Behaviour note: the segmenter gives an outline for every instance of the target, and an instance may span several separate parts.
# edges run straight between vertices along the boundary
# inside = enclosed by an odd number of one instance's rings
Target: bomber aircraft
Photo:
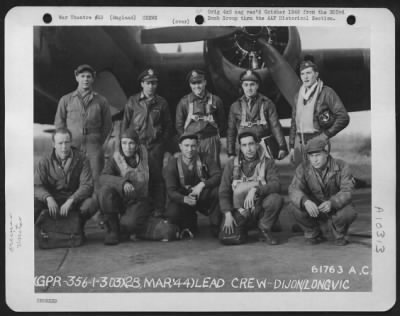
[[[297,73],[299,63],[304,59],[311,59],[318,65],[325,84],[334,87],[349,112],[370,109],[370,56],[368,48],[344,49],[303,49],[300,34],[296,27],[256,26],[247,27],[185,26],[147,29],[137,26],[73,26],[53,27],[41,26],[34,29],[34,122],[42,124],[53,124],[58,101],[61,96],[74,89],[76,84],[73,71],[79,64],[88,63],[96,69],[97,75],[94,88],[108,99],[113,108],[111,113],[115,114],[122,110],[127,98],[138,91],[137,75],[150,65],[160,72],[160,83],[158,92],[168,100],[173,115],[178,101],[189,90],[185,78],[188,71],[194,68],[206,69],[209,89],[220,96],[227,108],[240,95],[239,82],[239,74],[245,69],[254,69],[260,74],[263,83],[259,90],[276,102],[280,118],[290,117],[292,103],[300,82]],[[158,52],[154,44],[204,41],[203,50],[199,52],[180,52],[164,54]]]

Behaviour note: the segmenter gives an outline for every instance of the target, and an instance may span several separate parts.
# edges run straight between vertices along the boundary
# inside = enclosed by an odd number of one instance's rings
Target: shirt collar
[[[61,159],[56,153],[55,149],[53,149],[53,157],[61,166],[63,161]],[[64,160],[64,163],[69,159],[73,157],[73,151],[71,147],[70,152],[69,156]]]
[[[73,96],[77,96],[81,94],[80,93],[78,89],[76,89],[72,94]],[[91,90],[89,90],[89,94],[96,95],[98,94],[94,91],[92,90]]]
[[[198,100],[207,100],[209,96],[209,94],[207,90],[205,90],[204,93],[203,97],[202,97],[195,95],[192,91],[191,94],[191,98],[193,101]]]
[[[259,93],[255,94],[255,95],[251,97],[247,97],[244,93],[241,99],[247,103],[250,99],[252,102],[256,102],[254,101],[257,100],[259,95],[257,94]]]

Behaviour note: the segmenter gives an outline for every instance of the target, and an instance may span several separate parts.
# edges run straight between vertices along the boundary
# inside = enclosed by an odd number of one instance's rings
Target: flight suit
[[[150,176],[149,183],[149,189],[150,197],[154,205],[155,210],[163,213],[165,206],[165,187],[162,175],[162,167],[165,150],[165,145],[172,133],[172,123],[168,103],[163,97],[156,95],[149,101],[142,92],[130,97],[125,107],[124,114],[121,126],[121,133],[132,126],[139,136],[140,143],[146,146],[148,153],[148,160]]]
[[[193,159],[191,170],[182,160],[182,156],[172,157],[169,161],[165,171],[166,184],[169,200],[166,215],[170,222],[178,225],[181,230],[188,228],[192,233],[196,233],[197,229],[197,211],[209,216],[211,231],[215,237],[218,233],[221,215],[219,210],[218,195],[218,188],[221,177],[221,171],[217,164],[211,157],[200,154]],[[204,182],[205,186],[200,195],[195,206],[191,206],[184,203],[184,197],[190,193],[190,189],[202,181]]]
[[[220,136],[225,134],[226,126],[226,120],[224,107],[221,98],[206,91],[205,96],[201,98],[192,93],[189,94],[183,97],[178,104],[176,110],[176,128],[179,137],[184,133],[196,134],[200,140],[199,145],[199,152],[209,155],[220,165],[220,153],[221,147],[220,140]]]
[[[92,91],[83,99],[78,90],[77,90],[62,97],[59,102],[54,124],[56,128],[67,128],[71,131],[72,137],[72,145],[86,154],[89,160],[95,185],[97,187],[99,176],[104,164],[104,156],[102,147],[104,142],[112,127],[112,120],[108,100],[96,92]]]
[[[73,197],[74,201],[72,205],[72,210],[80,212],[81,218],[85,221],[91,217],[90,211],[83,207],[90,202],[93,191],[93,181],[91,172],[88,161],[84,154],[73,147],[71,156],[63,167],[57,158],[54,150],[48,155],[42,158],[39,162],[35,172],[34,181],[34,214],[35,222],[42,210],[48,208],[46,199],[50,196],[54,198],[60,208],[65,203],[67,199]]]
[[[267,136],[273,135],[277,141],[280,150],[283,150],[287,152],[287,146],[275,106],[271,100],[261,94],[257,94],[255,97],[248,100],[245,95],[244,95],[231,105],[228,121],[227,140],[227,147],[228,155],[236,155],[236,141],[237,135],[245,131],[249,131],[252,132],[260,139]]]
[[[293,211],[295,217],[305,233],[305,238],[315,238],[321,234],[319,223],[321,221],[328,222],[334,236],[337,239],[343,238],[346,234],[350,225],[356,218],[357,214],[352,204],[352,193],[354,186],[349,166],[345,162],[328,156],[327,168],[325,176],[321,177],[308,161],[301,164],[297,167],[295,175],[289,188],[289,197],[293,205]],[[304,204],[307,200],[313,201],[317,206],[326,201],[331,201],[332,209],[328,214],[322,213],[316,218],[311,217],[305,209]]]
[[[100,182],[101,186],[99,194],[99,201],[106,223],[119,233],[130,234],[136,234],[141,233],[147,220],[150,215],[150,209],[147,200],[148,196],[149,170],[146,146],[141,145],[138,153],[139,161],[135,161],[134,165],[129,164],[123,154],[119,151],[115,152],[111,158],[107,161],[100,177]],[[124,194],[124,184],[128,182],[134,186],[134,195],[129,197]],[[119,218],[119,224],[115,222]]]
[[[274,224],[278,219],[283,203],[283,199],[280,194],[280,183],[277,169],[274,160],[264,157],[261,159],[257,158],[252,161],[248,161],[243,158],[236,157],[228,161],[224,169],[221,182],[219,189],[219,196],[221,212],[224,214],[230,211],[235,219],[237,226],[232,235],[243,235],[238,237],[239,243],[245,242],[248,230],[256,227],[261,231],[271,232]],[[255,206],[253,211],[242,209],[245,197],[252,186],[256,188],[256,197]],[[221,229],[220,238],[222,242],[229,235]]]

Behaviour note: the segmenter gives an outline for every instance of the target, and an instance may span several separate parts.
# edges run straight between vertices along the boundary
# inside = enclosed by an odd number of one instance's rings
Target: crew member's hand
[[[319,215],[319,211],[317,205],[313,202],[311,200],[307,200],[304,204],[306,210],[311,217],[317,217]]]
[[[129,198],[131,198],[133,196],[134,190],[134,186],[129,182],[125,182],[124,186],[123,187],[124,194]]]
[[[190,196],[194,196],[198,199],[201,193],[205,186],[204,182],[199,182],[197,185],[192,188],[192,193],[191,191]]]
[[[327,200],[329,201],[326,201],[322,203],[318,206],[318,210],[323,213],[329,213],[331,210],[331,201]]]
[[[252,210],[255,204],[254,202],[255,200],[256,190],[258,189],[254,188],[251,188],[247,194],[246,198],[244,202],[244,208],[247,209]]]
[[[228,234],[233,234],[234,232],[234,227],[238,225],[237,224],[231,212],[226,212],[225,214],[225,218],[223,227],[223,231]]]
[[[186,196],[184,196],[184,203],[190,206],[195,206],[197,202],[197,200],[194,196],[190,195]]]
[[[289,158],[291,163],[294,164],[295,164],[295,159],[294,148],[292,148],[290,149]]]
[[[55,217],[58,211],[59,207],[56,201],[55,200],[52,196],[48,196],[46,200],[50,216],[54,216]]]
[[[278,160],[280,160],[286,157],[287,155],[287,151],[283,150],[279,150],[278,156]]]
[[[67,199],[65,203],[61,206],[60,211],[60,215],[63,216],[67,216],[70,210],[74,200],[72,198],[68,198],[70,199]]]

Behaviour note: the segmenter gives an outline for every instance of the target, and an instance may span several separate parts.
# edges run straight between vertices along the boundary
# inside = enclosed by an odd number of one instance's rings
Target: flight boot
[[[107,229],[107,231],[104,240],[104,244],[107,245],[115,245],[119,243],[119,235],[120,227],[119,218],[117,214],[105,214],[105,221]]]
[[[259,241],[262,241],[267,243],[270,245],[277,245],[279,244],[279,240],[275,237],[273,236],[271,232],[267,230],[259,229]]]

